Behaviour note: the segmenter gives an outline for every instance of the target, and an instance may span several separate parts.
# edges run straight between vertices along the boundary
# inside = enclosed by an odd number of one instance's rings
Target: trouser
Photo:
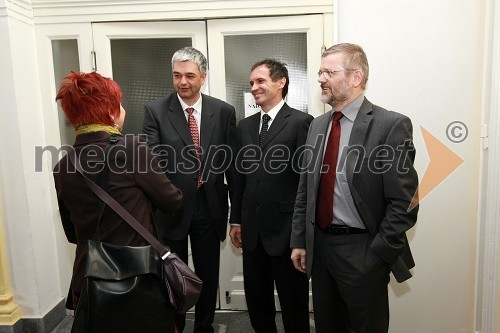
[[[326,235],[316,227],[315,234],[312,274],[312,280],[314,315],[317,333],[346,333],[350,332],[363,333],[388,333],[389,319],[388,285],[389,279],[389,267],[370,247],[373,238],[369,233],[340,235]]]
[[[214,318],[218,287],[220,259],[220,241],[217,235],[209,212],[209,208],[203,188],[200,188],[197,194],[195,208],[190,228],[188,233],[190,241],[193,262],[195,272],[203,282],[203,287],[198,301],[195,307],[195,314],[194,333],[210,333],[214,332],[212,325]],[[186,235],[186,238],[181,240],[165,240],[166,244],[170,247],[172,252],[177,253],[182,260],[186,263],[188,262],[188,239]],[[185,325],[185,315],[176,315],[176,325],[179,332],[183,332]]]
[[[276,286],[281,308],[282,319],[286,333],[309,333],[309,310],[308,306],[309,286],[307,275],[296,270],[290,258],[291,250],[281,256],[271,256],[266,253],[259,238],[255,251],[243,250],[243,265],[245,294],[249,315],[253,329],[258,333],[277,333],[275,319],[276,311],[274,293],[274,284]]]

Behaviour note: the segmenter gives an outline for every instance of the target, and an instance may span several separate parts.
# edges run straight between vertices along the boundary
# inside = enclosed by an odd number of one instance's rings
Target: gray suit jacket
[[[353,125],[346,160],[346,179],[357,210],[365,226],[373,237],[371,249],[389,265],[397,281],[401,282],[411,277],[410,268],[414,267],[414,263],[405,233],[416,223],[418,206],[407,212],[418,185],[418,177],[413,165],[415,154],[412,138],[412,125],[409,118],[396,112],[388,111],[371,103],[365,98]],[[331,112],[314,119],[311,124],[306,142],[308,153],[303,156],[303,167],[298,188],[292,224],[291,248],[305,248],[307,252],[307,273],[311,274],[313,258],[316,202],[326,133],[331,116]]]

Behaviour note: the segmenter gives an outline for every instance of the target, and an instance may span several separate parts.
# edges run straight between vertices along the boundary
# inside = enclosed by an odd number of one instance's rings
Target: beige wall
[[[412,0],[402,1],[338,0],[338,30],[339,42],[355,42],[365,47],[370,64],[370,77],[366,94],[373,103],[408,115],[413,120],[415,143],[417,151],[416,165],[420,178],[424,175],[429,159],[420,128],[425,128],[464,160],[463,164],[422,201],[417,226],[408,234],[416,262],[413,278],[404,284],[391,283],[391,332],[419,333],[474,332],[474,322],[478,217],[480,148],[480,131],[482,107],[484,40],[484,1],[470,0]],[[470,131],[467,140],[459,144],[450,142],[446,135],[446,126],[456,120],[464,122]]]

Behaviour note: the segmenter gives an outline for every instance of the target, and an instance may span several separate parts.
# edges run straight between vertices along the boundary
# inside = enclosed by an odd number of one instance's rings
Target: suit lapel
[[[315,132],[313,135],[315,142],[309,142],[310,144],[315,145],[319,142],[319,147],[315,150],[317,155],[315,157],[315,165],[313,183],[314,193],[317,193],[319,186],[319,182],[322,168],[323,154],[327,140],[327,132],[329,123],[331,119],[332,111],[319,118],[318,118]],[[324,137],[318,141],[318,138],[321,134]]]
[[[178,133],[180,137],[186,146],[194,144],[188,126],[184,112],[181,106],[177,96],[173,96],[169,108],[170,113],[169,115],[169,119],[173,127]]]
[[[285,126],[286,126],[288,122],[287,118],[291,115],[290,109],[286,103],[282,107],[278,112],[275,118],[272,122],[270,127],[262,143],[261,148],[264,149]]]
[[[357,147],[361,147],[366,148],[365,142],[368,134],[368,130],[373,117],[372,114],[373,105],[365,98],[356,118],[354,122],[348,146],[354,148],[354,153],[349,153],[346,159],[346,175],[350,191],[355,204],[366,227],[373,236],[376,232],[376,223],[367,223],[370,219],[371,214],[353,184],[354,171],[358,163],[362,163],[367,152],[361,156],[355,151],[358,151]]]
[[[367,134],[369,125],[372,119],[372,114],[371,116],[372,108],[372,104],[365,98],[355,119],[349,140],[349,146],[356,145],[363,145]]]
[[[259,144],[259,136],[260,132],[259,129],[261,117],[260,112],[259,112],[254,115],[250,116],[249,123],[249,129],[251,144],[253,144],[258,146]]]
[[[201,130],[201,142],[200,142],[202,149],[202,163],[206,158],[207,154],[207,150],[209,146],[210,140],[212,136],[214,128],[214,121],[213,117],[214,113],[213,111],[215,106],[202,96],[202,101],[201,124],[200,128]]]
[[[365,98],[355,119],[349,140],[349,147],[364,147],[366,137],[368,133],[368,129],[372,118],[372,104]],[[352,182],[353,174],[356,167],[357,162],[361,163],[358,158],[357,154],[348,154],[346,162],[346,166],[347,178],[352,192],[353,189]]]

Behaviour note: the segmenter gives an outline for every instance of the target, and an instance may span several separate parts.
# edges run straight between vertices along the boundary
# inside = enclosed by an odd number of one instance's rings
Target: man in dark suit
[[[289,82],[288,71],[285,65],[277,60],[267,59],[253,65],[250,76],[251,92],[262,111],[239,122],[238,126],[239,150],[236,167],[240,174],[235,203],[232,207],[232,218],[230,236],[233,244],[238,248],[243,247],[243,266],[245,295],[252,326],[257,333],[272,333],[277,331],[275,320],[274,284],[275,284],[280,302],[285,332],[309,332],[308,293],[308,279],[306,274],[296,271],[289,259],[291,251],[289,244],[293,209],[299,177],[298,173],[301,148],[305,141],[309,125],[313,117],[307,114],[291,108],[283,101],[287,94]]]
[[[235,108],[221,100],[199,93],[205,81],[207,64],[205,56],[195,48],[187,47],[177,51],[172,58],[173,81],[175,92],[146,104],[143,130],[148,136],[148,142],[160,159],[163,168],[171,180],[184,194],[183,208],[172,216],[160,214],[156,218],[163,221],[157,225],[168,225],[159,231],[161,238],[183,261],[188,262],[188,234],[190,239],[191,251],[196,274],[203,280],[203,289],[195,309],[194,332],[215,332],[212,326],[217,298],[220,256],[220,242],[224,241],[227,231],[228,205],[228,188],[233,184],[231,151],[236,147]],[[185,325],[185,316],[179,316],[176,320],[178,330],[182,332]],[[225,173],[228,185],[224,181]]]
[[[336,333],[340,332],[373,333],[387,332],[389,323],[388,284],[391,270],[397,281],[401,282],[411,277],[410,268],[415,267],[405,233],[416,223],[418,207],[408,210],[418,187],[418,177],[413,165],[415,154],[412,141],[412,125],[409,118],[398,113],[388,111],[369,102],[363,95],[368,77],[368,61],[362,48],[353,44],[337,44],[323,52],[318,81],[322,89],[322,101],[332,106],[331,111],[315,119],[311,124],[307,139],[308,150],[303,159],[303,168],[299,183],[293,219],[291,242],[292,252],[291,258],[297,270],[312,275],[313,303],[317,333]]]

